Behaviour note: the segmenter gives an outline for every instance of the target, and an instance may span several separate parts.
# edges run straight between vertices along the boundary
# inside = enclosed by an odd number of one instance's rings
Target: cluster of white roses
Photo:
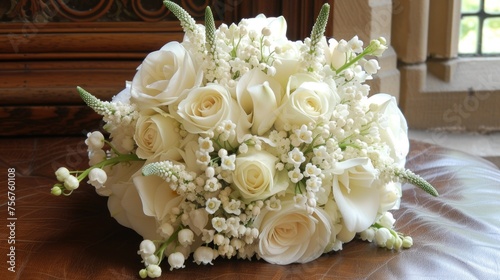
[[[182,42],[171,42],[146,57],[132,82],[112,102],[102,102],[79,87],[80,95],[89,106],[104,116],[110,142],[99,132],[89,133],[87,141],[91,167],[77,175],[78,182],[87,177],[101,195],[107,196],[110,213],[119,223],[137,231],[144,239],[138,252],[146,266],[139,275],[154,277],[161,275],[160,262],[167,256],[171,269],[184,267],[184,262],[191,254],[197,264],[211,264],[216,257],[261,258],[271,263],[282,264],[310,262],[326,252],[339,250],[357,234],[363,239],[391,249],[411,246],[411,239],[393,231],[394,220],[388,211],[399,206],[402,181],[420,182],[418,176],[403,168],[409,147],[406,122],[393,96],[379,93],[368,98],[369,88],[364,82],[379,70],[377,60],[364,57],[380,55],[386,47],[384,38],[373,40],[365,49],[357,36],[349,41],[326,40],[323,34],[328,15],[328,5],[323,6],[310,38],[294,42],[286,39],[286,19],[260,16],[216,29],[208,9],[206,26],[197,24],[183,9],[167,0],[166,5],[180,20],[186,35]],[[78,186],[54,185],[53,194],[69,194]],[[63,183],[68,176],[66,169],[56,173]]]

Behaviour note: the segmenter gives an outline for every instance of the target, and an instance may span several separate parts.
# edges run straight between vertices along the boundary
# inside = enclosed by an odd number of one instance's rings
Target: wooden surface
[[[82,136],[93,130],[99,129],[102,117],[98,115],[88,107],[83,105],[78,105],[68,106],[70,105],[58,106],[50,105],[48,106],[1,106],[0,111],[1,127],[0,134],[7,137],[23,135],[67,136],[71,135],[76,136]]]
[[[498,279],[500,252],[500,224],[497,216],[500,211],[500,170],[486,161],[458,152],[416,142],[412,142],[407,166],[432,182],[440,192],[440,197],[434,198],[407,184],[403,189],[403,198],[400,210],[393,212],[397,220],[396,229],[413,237],[414,245],[411,249],[398,252],[378,248],[372,244],[356,240],[345,245],[342,251],[325,255],[310,263],[279,266],[255,260],[251,261],[216,259],[214,265],[198,266],[188,259],[185,269],[170,271],[166,261],[162,266],[164,272],[163,279],[339,279]],[[131,230],[123,227],[110,217],[106,205],[106,198],[98,196],[91,186],[83,184],[71,197],[55,197],[50,195],[50,188],[55,182],[54,171],[62,165],[77,170],[87,166],[86,148],[81,137],[53,137],[49,138],[28,138],[0,139],[0,184],[4,187],[0,193],[0,220],[4,223],[0,232],[0,251],[3,255],[0,267],[0,279],[74,279],[139,279],[137,272],[142,268],[137,251],[141,238]],[[9,171],[15,168],[14,215],[9,215],[7,208],[9,197],[7,190]],[[7,255],[12,251],[7,241],[15,239],[15,273],[8,270]],[[12,232],[6,227],[11,221],[7,218],[15,218],[15,228]]]

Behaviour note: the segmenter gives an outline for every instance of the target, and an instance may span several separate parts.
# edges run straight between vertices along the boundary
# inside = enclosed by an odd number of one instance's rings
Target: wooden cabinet
[[[80,85],[103,100],[109,99],[125,86],[125,81],[133,79],[136,68],[148,53],[158,49],[166,43],[173,40],[182,41],[183,33],[178,21],[163,5],[161,0],[48,0],[44,1],[26,0],[1,1],[0,10],[0,136],[21,135],[80,135],[88,130],[98,128],[100,118],[83,104],[75,90]],[[208,4],[212,8],[217,24],[235,22],[245,17],[252,17],[260,13],[270,16],[284,15],[287,19],[289,39],[301,39],[308,36],[315,18],[323,3],[330,2],[333,9],[333,0],[280,0],[276,1],[226,0],[181,0],[176,2],[183,6],[197,21],[203,21],[204,9]],[[332,35],[331,24],[327,32]]]

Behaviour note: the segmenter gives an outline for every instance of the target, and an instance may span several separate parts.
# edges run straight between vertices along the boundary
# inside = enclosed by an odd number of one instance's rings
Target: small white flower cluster
[[[60,167],[55,173],[57,180],[63,184],[56,184],[51,191],[53,195],[60,195],[64,193],[67,195],[71,194],[74,190],[78,188],[80,181],[87,176],[89,177],[88,183],[94,186],[98,189],[102,187],[107,179],[107,175],[105,171],[100,168],[91,168],[82,172],[76,171],[72,173],[79,174],[78,176],[71,175],[69,170],[64,167]],[[88,132],[85,142],[88,148],[87,148],[89,160],[89,165],[92,166],[107,159],[107,154],[103,149],[105,142],[104,136],[100,131]]]
[[[179,205],[172,208],[162,220],[158,220],[158,231],[165,240],[177,234],[179,246],[177,250],[189,250],[195,240],[194,231],[203,243],[209,244],[213,243],[216,249],[210,254],[206,252],[206,247],[202,246],[194,250],[195,255],[195,262],[209,263],[218,256],[223,256],[229,258],[239,255],[239,257],[250,257],[254,254],[253,244],[259,233],[258,229],[249,226],[264,206],[264,202],[259,200],[245,205],[241,200],[235,199],[233,190],[229,187],[223,188],[224,180],[221,176],[225,171],[234,170],[234,156],[228,157],[226,150],[222,149],[217,153],[221,156],[220,166],[213,165],[206,167],[205,172],[199,176],[185,171],[183,165],[165,161],[150,164],[143,168],[143,175],[156,175],[161,177],[168,183],[171,190],[176,192],[179,197],[186,198]],[[212,140],[199,138],[200,150],[211,149]],[[183,228],[178,231],[174,229],[178,227]],[[190,254],[186,252],[185,259]],[[208,221],[209,215],[213,217]]]
[[[218,83],[228,88],[233,88],[237,79],[252,69],[256,68],[273,77],[276,72],[275,64],[281,64],[278,56],[281,51],[280,47],[272,43],[276,40],[283,39],[283,34],[276,34],[280,36],[273,36],[272,30],[268,26],[263,26],[261,30],[257,30],[251,27],[254,22],[251,20],[244,19],[238,24],[232,24],[229,26],[223,24],[215,31],[215,49],[218,51],[211,50],[207,51],[201,58],[203,61],[201,70],[205,73],[205,79],[210,82]],[[282,19],[276,19],[277,22]]]
[[[70,194],[73,190],[78,189],[80,180],[76,177],[70,174],[70,172],[67,168],[63,167],[61,167],[56,170],[55,174],[58,181],[62,183],[62,185],[60,184],[56,184],[51,190],[52,194],[57,196],[62,194],[63,190],[67,190]]]
[[[161,262],[166,257],[171,270],[185,267],[185,260],[192,255],[196,264],[212,264],[217,257],[249,259],[255,257],[278,264],[312,261],[324,253],[337,250],[357,236],[386,248],[397,249],[410,247],[413,240],[394,231],[394,220],[388,211],[398,207],[401,194],[401,182],[421,183],[421,178],[403,168],[409,147],[406,122],[393,97],[387,94],[369,95],[369,87],[364,82],[379,70],[377,61],[365,57],[380,55],[386,47],[384,38],[372,40],[367,47],[356,36],[348,41],[326,40],[323,34],[328,14],[328,5],[323,6],[310,38],[292,43],[286,37],[286,22],[283,17],[267,18],[262,15],[228,26],[223,24],[218,28],[199,25],[175,3],[166,1],[165,5],[179,18],[186,35],[182,43],[172,42],[147,56],[130,85],[111,102],[102,102],[80,88],[80,94],[87,104],[104,117],[110,142],[99,132],[89,133],[86,141],[91,167],[76,177],[61,169],[56,174],[61,184],[54,186],[53,193],[71,192],[86,175],[100,195],[109,196],[108,210],[121,224],[137,231],[144,239],[138,251],[146,267],[140,271],[141,278],[161,276]],[[105,143],[111,150],[103,151]],[[205,23],[213,24],[209,16]]]
[[[312,43],[310,39],[306,38],[303,45],[301,46],[300,50],[303,54],[300,59],[301,69],[305,72],[309,72],[319,74],[323,69],[324,65],[323,61],[325,61],[325,56],[323,48],[312,48],[311,43]]]
[[[365,241],[371,242],[375,241],[375,242],[379,247],[383,247],[389,249],[394,249],[398,250],[402,248],[410,248],[413,244],[413,239],[409,236],[405,236],[399,233],[395,232],[393,228],[395,220],[390,212],[386,212],[378,221],[377,223],[360,233],[360,238]]]
[[[101,101],[83,89],[78,87],[78,91],[82,99],[96,112],[103,116],[103,120],[105,124],[103,128],[110,133],[111,144],[113,145],[113,152],[120,154],[131,153],[135,148],[133,137],[137,120],[140,115],[136,108],[136,105],[128,101],[129,96],[122,101],[117,98],[112,102],[105,101]],[[104,158],[104,156],[101,150],[104,144],[102,135],[97,134],[97,131],[89,134],[85,143],[89,146],[89,153],[93,152],[97,153],[95,156],[98,160]],[[91,165],[97,160],[92,160],[94,156],[89,154]],[[123,92],[129,91],[131,86],[127,82],[127,87]]]
[[[88,155],[89,161],[89,165],[91,166],[96,164],[106,159],[107,157],[106,151],[103,148],[105,144],[105,140],[104,136],[101,132],[97,131],[93,131],[95,132],[89,132],[87,135],[87,140],[86,138],[85,143],[87,146]]]
[[[146,268],[141,270],[138,274],[143,278],[149,277],[152,278],[156,278],[160,276],[162,272],[161,267],[157,264],[159,264],[159,257],[157,256],[157,252],[156,245],[152,241],[148,240],[143,240],[140,245],[138,253],[141,257]]]
[[[111,142],[116,150],[120,153],[127,153],[132,152],[135,148],[135,144],[133,138],[135,131],[135,124],[139,116],[139,114],[134,104],[130,104],[119,102],[112,102],[115,106],[113,113],[109,115],[104,115],[103,119],[106,123],[103,128],[110,133]]]

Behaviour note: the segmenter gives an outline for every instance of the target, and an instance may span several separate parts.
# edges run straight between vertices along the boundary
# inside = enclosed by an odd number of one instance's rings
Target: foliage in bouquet
[[[154,277],[161,275],[160,263],[166,257],[171,269],[184,267],[184,263],[191,255],[197,264],[211,264],[216,257],[250,259],[254,257],[276,264],[302,263],[311,261],[328,252],[339,250],[356,236],[390,249],[408,248],[413,244],[411,238],[393,230],[395,219],[389,211],[398,207],[401,195],[401,183],[410,182],[437,196],[431,185],[404,167],[409,147],[406,122],[393,97],[387,94],[369,95],[369,87],[364,83],[380,69],[376,59],[386,48],[384,38],[372,40],[366,48],[356,36],[349,41],[326,39],[324,33],[330,6],[323,6],[309,38],[302,41],[289,41],[286,36],[286,20],[282,17],[270,18],[260,15],[229,26],[223,24],[216,29],[210,9],[206,10],[205,26],[198,24],[177,4],[165,0],[165,4],[179,19],[186,35],[182,42],[170,42],[145,58],[132,82],[110,102],[99,100],[83,89],[77,88],[83,100],[104,118],[108,139],[99,131],[89,133],[87,141],[90,168],[71,172],[63,167],[55,172],[59,183],[52,188],[53,195],[70,195],[86,177],[100,195],[107,196],[110,214],[121,224],[134,230],[144,238],[138,252],[145,266],[139,275]]]

